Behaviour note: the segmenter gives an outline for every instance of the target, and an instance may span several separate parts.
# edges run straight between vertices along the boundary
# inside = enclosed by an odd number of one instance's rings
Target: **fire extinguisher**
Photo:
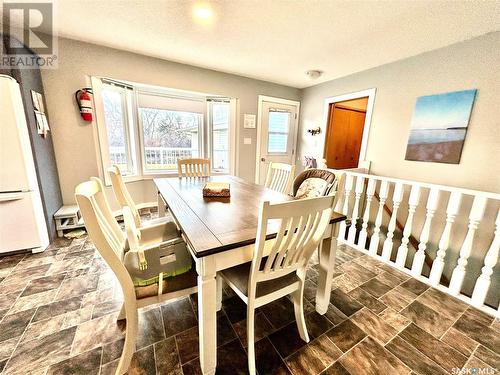
[[[75,97],[82,117],[84,121],[92,122],[93,118],[92,97],[93,93],[91,88],[83,88],[75,92]]]

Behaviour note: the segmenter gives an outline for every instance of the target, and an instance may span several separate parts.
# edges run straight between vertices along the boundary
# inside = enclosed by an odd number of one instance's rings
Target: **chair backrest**
[[[313,252],[318,246],[331,219],[333,208],[336,202],[336,198],[330,195],[325,197],[313,198],[274,204],[264,201],[260,209],[256,243],[252,261],[251,271],[249,279],[249,298],[255,294],[257,282],[269,280],[280,277],[305,267]],[[262,261],[266,239],[267,225],[277,225],[278,227],[276,239],[265,262]]]
[[[267,175],[264,186],[266,187],[284,194],[289,194],[293,180],[295,168],[295,165],[293,165],[282,163],[276,163],[270,162]]]
[[[113,271],[120,282],[123,292],[131,298],[135,298],[133,282],[128,272],[122,262],[124,255],[126,241],[125,236],[113,215],[106,198],[101,180],[94,177],[89,181],[83,182],[76,187],[75,192],[75,197],[84,221],[86,229],[90,238],[103,258]]]
[[[121,207],[129,207],[134,219],[135,224],[137,227],[141,227],[141,220],[139,212],[123,180],[119,167],[114,165],[107,170],[112,183],[112,187],[116,198],[118,202]]]
[[[198,158],[198,159],[192,158],[194,159],[179,159],[177,163],[178,165],[178,173],[179,177],[206,177],[211,175],[211,163],[210,159],[202,159]]]
[[[306,197],[321,196],[328,195],[331,190],[334,189],[337,182],[335,173],[331,171],[323,169],[310,168],[300,173],[295,179],[293,183],[293,196],[296,197],[299,190],[304,182],[309,179],[320,179],[326,181],[320,186],[311,186],[307,188],[312,189],[315,190],[308,193]]]

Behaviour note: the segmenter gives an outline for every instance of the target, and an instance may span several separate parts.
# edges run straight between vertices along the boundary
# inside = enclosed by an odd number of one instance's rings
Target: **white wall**
[[[58,61],[59,69],[42,71],[42,75],[54,144],[57,164],[64,204],[74,203],[73,193],[76,185],[92,176],[98,176],[98,161],[96,155],[92,128],[95,124],[84,123],[81,119],[73,96],[77,89],[88,86],[88,76],[95,75],[166,87],[223,95],[239,99],[240,121],[238,148],[241,154],[239,166],[239,176],[253,181],[255,164],[255,151],[256,129],[242,129],[243,113],[257,114],[258,95],[266,95],[295,100],[300,99],[300,90],[293,88],[238,76],[195,67],[68,39],[59,39]],[[140,181],[128,185],[134,198],[139,202],[151,201],[154,197],[154,188],[151,181]],[[252,145],[243,145],[243,137],[252,138]]]
[[[484,36],[386,65],[314,86],[303,90],[302,97],[299,137],[299,155],[322,157],[316,154],[318,147],[323,141],[325,132],[320,136],[313,137],[305,131],[320,125],[325,129],[323,122],[324,98],[372,88],[377,88],[366,158],[372,162],[372,172],[376,174],[441,184],[496,192],[500,192],[500,115],[499,111],[500,95],[500,75],[498,70],[500,65],[500,32],[495,32]],[[417,97],[426,95],[474,88],[478,90],[461,158],[460,165],[408,161],[404,160],[411,119]]]

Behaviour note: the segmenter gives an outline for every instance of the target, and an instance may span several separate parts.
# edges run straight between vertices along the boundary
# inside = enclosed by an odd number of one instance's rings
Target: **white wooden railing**
[[[177,167],[177,160],[182,159],[199,157],[198,150],[190,148],[149,147],[145,147],[145,162],[147,166],[159,167],[158,169],[170,168],[175,170]],[[211,159],[213,159],[213,168],[221,170],[229,170],[229,151],[225,149],[213,149],[212,152]],[[127,164],[127,156],[124,147],[110,147],[109,155],[111,164],[115,165]]]
[[[500,194],[470,190],[372,175],[345,170],[346,175],[344,186],[339,188],[339,193],[343,195],[336,210],[341,210],[349,219],[340,228],[339,240],[416,278],[464,301],[492,315],[498,315],[499,285],[490,289],[497,262],[500,248]],[[405,222],[402,233],[397,233],[396,226],[397,221]],[[450,278],[449,285],[443,284],[441,280],[445,271]],[[384,204],[389,206],[390,217],[384,214]],[[414,249],[410,242],[419,243]]]
[[[157,147],[145,147],[145,163],[149,166],[172,166],[172,168],[177,168],[177,160],[187,158],[198,157],[198,151],[191,148],[179,148]],[[127,164],[127,158],[124,147],[110,147],[110,160],[112,164]]]

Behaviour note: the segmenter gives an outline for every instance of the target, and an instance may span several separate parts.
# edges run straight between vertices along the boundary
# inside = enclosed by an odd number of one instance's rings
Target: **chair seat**
[[[194,269],[184,273],[177,276],[167,278],[163,280],[163,288],[162,290],[163,294],[171,293],[177,291],[190,288],[197,286],[197,277],[198,275]],[[135,292],[137,299],[141,299],[158,295],[158,283],[156,283],[151,285],[139,287],[135,287]]]
[[[180,237],[180,233],[175,223],[167,218],[166,219],[158,222],[153,223],[152,221],[147,222],[147,224],[141,227],[140,231],[141,233],[141,237],[140,242],[141,246],[148,247],[153,246],[158,243],[170,240],[175,238]]]
[[[222,271],[222,275],[242,292],[246,296],[248,296],[248,282],[250,274],[251,262],[249,262],[244,264],[233,267],[226,270]],[[300,281],[299,277],[297,275],[296,271],[278,278],[266,281],[257,282],[256,297],[261,297],[286,287],[287,286]]]

